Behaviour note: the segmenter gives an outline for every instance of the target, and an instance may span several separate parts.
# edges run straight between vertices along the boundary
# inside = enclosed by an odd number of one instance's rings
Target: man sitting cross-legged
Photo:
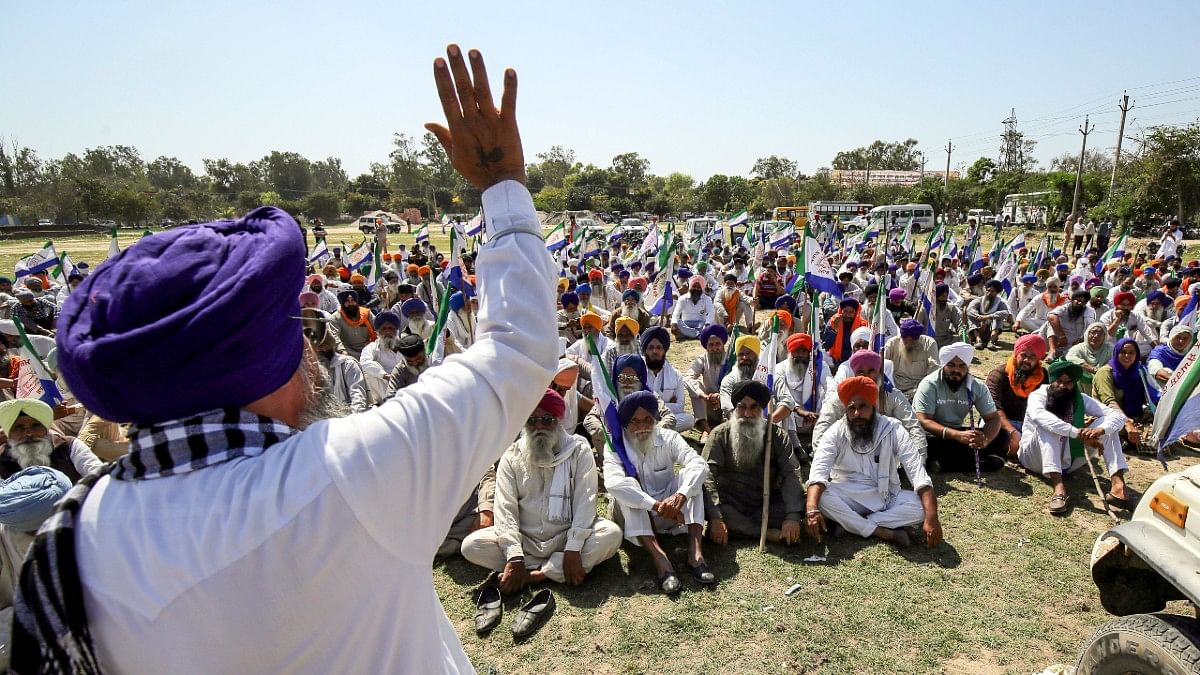
[[[672,565],[656,536],[656,532],[680,534],[686,531],[689,539],[688,566],[694,578],[701,583],[710,584],[716,579],[706,564],[702,552],[704,509],[701,489],[709,471],[704,461],[677,432],[656,425],[659,403],[658,398],[650,391],[637,391],[622,398],[617,409],[622,432],[619,438],[613,438],[613,450],[606,451],[604,461],[604,482],[621,515],[626,539],[646,549],[655,564],[659,588],[668,595],[677,592],[681,587]]]
[[[704,451],[710,474],[705,483],[706,511],[709,523],[709,537],[715,544],[726,544],[729,536],[758,537],[760,533],[763,503],[763,471],[767,426],[763,411],[770,401],[770,390],[763,384],[754,380],[745,380],[735,385],[731,396],[734,406],[730,420],[713,429]],[[800,540],[805,496],[800,465],[787,434],[777,425],[770,428],[772,434],[770,492],[767,539],[792,544]]]
[[[614,522],[596,517],[596,498],[598,480],[595,462],[588,444],[581,438],[563,431],[560,422],[565,412],[565,403],[557,392],[548,389],[527,421],[521,436],[505,453],[498,462],[494,505],[495,525],[478,530],[467,536],[462,545],[463,557],[484,568],[500,572],[499,582],[502,592],[513,593],[530,584],[549,580],[579,586],[592,568],[616,554],[621,542],[621,530]]]
[[[818,543],[826,530],[825,517],[830,518],[846,529],[865,538],[873,536],[903,547],[910,543],[905,527],[921,523],[930,549],[941,542],[942,532],[937,510],[937,499],[930,479],[908,433],[897,420],[875,413],[878,389],[872,378],[856,376],[842,381],[838,386],[838,395],[847,413],[823,434],[815,447],[807,490],[806,529]],[[916,492],[901,490],[897,469],[902,465]]]
[[[1119,435],[1126,419],[1120,410],[1107,406],[1079,391],[1078,382],[1082,372],[1081,365],[1065,360],[1056,360],[1047,367],[1048,383],[1029,394],[1017,460],[1028,470],[1040,474],[1053,485],[1054,493],[1048,504],[1049,512],[1054,515],[1064,515],[1069,509],[1063,475],[1084,466],[1087,461],[1083,454],[1090,448],[1100,448],[1113,486],[1105,498],[1107,502],[1123,508],[1132,508],[1137,502],[1136,494],[1125,484],[1124,475],[1128,467],[1122,450]],[[1085,422],[1086,417],[1096,418],[1089,424]]]

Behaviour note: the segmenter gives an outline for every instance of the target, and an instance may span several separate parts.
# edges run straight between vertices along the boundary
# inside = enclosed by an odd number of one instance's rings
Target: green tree
[[[630,152],[615,156],[612,161],[611,172],[626,179],[626,184],[632,186],[639,186],[646,182],[650,164],[649,160],[642,158],[637,152]]]
[[[219,159],[202,159],[206,175],[211,184],[211,190],[233,202],[243,192],[252,191],[257,192],[262,184],[247,165],[240,163],[236,163],[224,158]]]
[[[768,180],[782,178],[794,179],[797,174],[797,163],[785,157],[772,155],[768,157],[758,158],[751,169],[751,175],[761,179]]]
[[[715,174],[699,186],[698,190],[703,208],[709,211],[724,211],[729,204],[733,196],[733,187],[730,177],[722,174]]]
[[[920,169],[920,162],[917,158],[917,150],[918,140],[910,138],[904,141],[892,142],[874,141],[871,145],[837,153],[832,162],[833,169],[850,170],[881,169],[914,171]]]
[[[568,206],[568,200],[567,191],[561,187],[545,186],[538,192],[533,197],[535,208],[540,211],[553,212],[566,210]]]
[[[545,184],[556,187],[563,187],[567,176],[575,166],[575,152],[555,144],[546,152],[535,155],[539,161],[537,165],[537,170]]]
[[[308,194],[302,201],[301,209],[304,214],[311,218],[319,218],[324,221],[334,221],[341,212],[341,201],[337,193],[330,191],[320,191]]]
[[[250,163],[250,168],[258,177],[268,190],[276,192],[293,199],[302,197],[312,188],[313,182],[311,162],[296,152],[285,152],[273,151],[258,161]]]
[[[150,163],[147,167],[147,178],[151,186],[161,190],[176,188],[192,188],[196,186],[198,181],[190,168],[174,157],[160,156]]]
[[[323,190],[341,191],[345,189],[348,183],[348,177],[342,167],[340,158],[330,157],[325,160],[316,161],[311,164],[312,185],[314,189]]]

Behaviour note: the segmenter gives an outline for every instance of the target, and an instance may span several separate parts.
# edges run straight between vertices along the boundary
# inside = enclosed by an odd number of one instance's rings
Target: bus
[[[1007,216],[1012,224],[1025,224],[1046,225],[1049,211],[1050,191],[1010,194],[1005,197],[1000,219]]]
[[[809,206],[787,206],[774,208],[772,212],[772,220],[786,220],[791,221],[798,227],[803,228],[808,220]]]
[[[873,205],[848,201],[815,201],[809,203],[808,208],[809,217],[814,223],[828,220],[843,223],[848,223],[859,216],[864,216],[872,209]]]
[[[911,222],[913,234],[933,227],[935,223],[934,212],[932,206],[927,204],[900,204],[875,207],[868,214],[871,224],[879,227],[881,231],[886,227],[891,227],[893,216],[895,220],[895,227],[902,230]]]

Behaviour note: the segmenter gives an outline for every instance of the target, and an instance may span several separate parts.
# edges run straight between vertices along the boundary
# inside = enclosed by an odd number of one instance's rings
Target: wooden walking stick
[[[770,492],[770,468],[772,459],[773,433],[772,422],[768,413],[766,428],[766,439],[764,457],[763,482],[763,498],[762,517],[760,531],[759,552],[765,552],[766,535],[768,527]],[[770,410],[770,402],[767,409]]]
[[[1090,456],[1086,444],[1084,447],[1084,457],[1087,463],[1094,486],[1107,514],[1111,518],[1114,523],[1120,523],[1119,519],[1113,512],[1107,500],[1101,487]]]

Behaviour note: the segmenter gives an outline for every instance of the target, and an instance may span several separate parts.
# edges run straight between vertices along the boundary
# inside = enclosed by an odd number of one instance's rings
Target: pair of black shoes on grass
[[[556,607],[556,601],[550,589],[543,589],[535,594],[532,599],[518,610],[513,621],[512,630],[514,638],[521,639],[529,636],[536,632],[553,613]],[[476,602],[477,610],[474,618],[476,631],[480,636],[487,634],[500,623],[503,613],[503,602],[499,586],[489,583],[481,590]]]

